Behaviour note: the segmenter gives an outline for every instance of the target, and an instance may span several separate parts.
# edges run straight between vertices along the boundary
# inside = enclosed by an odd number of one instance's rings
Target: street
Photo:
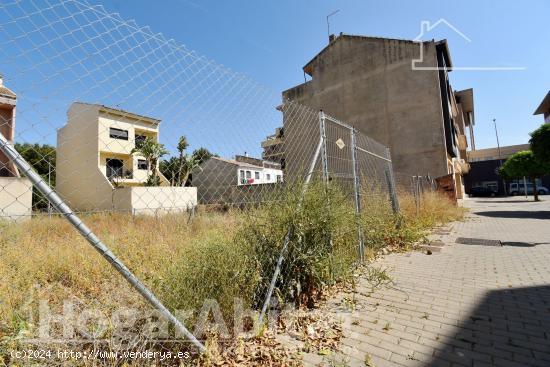
[[[389,255],[375,263],[375,267],[387,269],[394,283],[370,293],[371,285],[363,279],[358,285],[355,309],[350,313],[343,305],[343,295],[331,302],[332,312],[343,319],[346,331],[343,351],[348,366],[550,366],[550,200],[543,196],[541,202],[535,203],[524,197],[502,198],[470,198],[463,203],[471,210],[465,222],[452,223],[450,232],[440,231],[436,238],[445,244],[440,251],[429,255],[419,252]],[[305,356],[315,366],[321,361],[319,356]],[[474,238],[477,245],[455,243],[459,237],[462,243]],[[503,246],[495,246],[495,240],[500,240]]]

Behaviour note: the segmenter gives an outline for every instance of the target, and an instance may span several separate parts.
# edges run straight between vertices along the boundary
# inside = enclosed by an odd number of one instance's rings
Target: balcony
[[[458,135],[457,143],[458,147],[458,149],[463,151],[467,149],[468,145],[467,143],[467,139],[465,135]]]

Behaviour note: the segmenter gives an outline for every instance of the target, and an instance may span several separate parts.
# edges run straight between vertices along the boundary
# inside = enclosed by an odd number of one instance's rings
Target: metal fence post
[[[359,245],[359,258],[362,263],[364,260],[364,240],[361,222],[360,182],[359,174],[359,170],[357,157],[356,140],[356,133],[354,128],[350,128],[351,142],[351,149],[353,170],[354,190],[355,208],[358,222],[357,225]]]
[[[109,249],[80,219],[48,184],[44,180],[39,174],[35,172],[25,160],[6,139],[1,133],[0,135],[0,149],[48,200],[56,210],[62,214],[75,228],[131,285],[168,321],[192,343],[202,352],[206,351],[204,345],[198,341],[195,337],[156,297]]]
[[[279,255],[273,275],[260,313],[259,320],[260,324],[264,320],[277,280],[280,273],[283,260],[293,232],[292,226],[287,232],[284,239],[283,246]],[[302,195],[298,204],[298,208],[300,208],[302,203],[301,201],[313,174],[315,166],[324,144],[322,136],[321,136],[313,157],[307,174],[304,181],[304,186],[302,190]],[[324,113],[320,110],[319,116],[319,120],[324,122]]]
[[[391,159],[391,155],[389,147],[386,147],[386,156],[388,159],[388,170],[384,173],[386,173],[386,178],[388,186],[390,192],[390,196],[392,207],[394,214],[398,214],[400,211],[399,203],[396,190],[394,174],[393,173],[393,165]]]
[[[320,135],[320,140],[322,144],[321,150],[322,164],[322,169],[323,179],[326,184],[329,180],[328,165],[327,147],[326,140],[326,121],[324,112],[321,110],[319,113]]]

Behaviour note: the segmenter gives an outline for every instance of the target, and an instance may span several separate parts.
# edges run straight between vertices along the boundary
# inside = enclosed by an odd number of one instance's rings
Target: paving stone
[[[472,209],[467,221],[451,224],[450,230],[442,229],[430,236],[431,245],[442,250],[437,256],[427,256],[421,253],[390,254],[377,261],[375,266],[387,269],[394,283],[391,288],[381,288],[370,294],[372,288],[365,279],[358,279],[357,310],[347,319],[350,326],[342,343],[349,349],[349,366],[362,366],[367,352],[377,367],[491,366],[550,366],[550,225],[544,225],[540,219],[530,217],[529,212],[550,211],[550,201],[543,196],[543,202],[535,203],[517,202],[518,198],[465,200],[465,205]],[[457,237],[499,240],[505,244],[501,247],[454,244]],[[351,320],[359,320],[358,325],[351,325]],[[335,304],[335,316],[339,310]],[[389,330],[383,329],[389,323]]]

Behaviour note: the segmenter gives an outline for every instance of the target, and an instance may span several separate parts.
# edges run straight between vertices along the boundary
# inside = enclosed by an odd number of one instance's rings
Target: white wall
[[[150,215],[163,214],[171,212],[181,212],[196,207],[197,203],[197,187],[125,187],[115,189],[113,197],[114,209],[128,212],[134,214],[145,214]]]
[[[32,212],[32,184],[27,178],[11,177],[0,177],[0,220],[20,221],[30,219]]]
[[[283,171],[279,169],[268,168],[260,167],[253,168],[253,167],[242,166],[237,168],[237,174],[239,185],[246,185],[241,182],[241,171],[245,171],[245,180],[246,178],[246,173],[248,170],[251,174],[251,178],[255,180],[250,184],[254,185],[258,184],[277,183],[277,175],[283,177]],[[255,179],[255,173],[259,173],[259,179]]]

